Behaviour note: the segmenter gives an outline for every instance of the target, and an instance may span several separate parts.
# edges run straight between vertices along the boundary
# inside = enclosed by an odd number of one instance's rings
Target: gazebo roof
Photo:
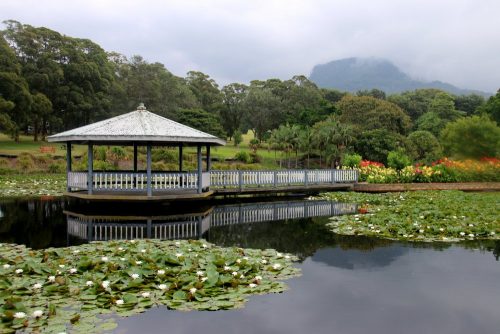
[[[47,138],[49,142],[71,142],[122,143],[143,142],[160,143],[173,143],[225,145],[225,141],[217,137],[195,129],[147,111],[142,102],[137,109],[137,110],[98,122],[53,135]]]

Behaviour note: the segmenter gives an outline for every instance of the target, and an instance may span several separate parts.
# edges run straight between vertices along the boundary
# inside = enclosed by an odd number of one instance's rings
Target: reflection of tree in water
[[[61,200],[46,201],[38,200],[12,200],[1,204],[4,216],[0,221],[0,241],[5,242],[23,244],[35,249],[45,248],[51,246],[66,246],[66,220],[63,210],[66,201]]]

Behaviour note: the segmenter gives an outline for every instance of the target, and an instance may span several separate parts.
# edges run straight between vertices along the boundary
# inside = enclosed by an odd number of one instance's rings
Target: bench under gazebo
[[[214,136],[147,111],[142,103],[137,110],[102,121],[53,135],[48,137],[48,142],[61,142],[66,144],[67,154],[67,195],[87,199],[144,199],[189,198],[202,197],[210,195],[210,146],[225,145],[225,141]],[[93,156],[93,146],[133,146],[133,170],[127,171],[120,170],[114,171],[94,171]],[[178,171],[173,172],[161,171],[152,171],[152,147],[166,147],[178,147],[179,155],[179,162]],[[84,172],[72,171],[72,144],[88,145],[88,170]],[[183,147],[197,147],[197,170],[193,172],[183,171]],[[146,147],[146,171],[138,171],[138,147]],[[206,167],[203,171],[202,147],[206,147]]]

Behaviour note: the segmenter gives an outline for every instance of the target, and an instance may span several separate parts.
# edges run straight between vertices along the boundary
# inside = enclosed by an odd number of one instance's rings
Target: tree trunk
[[[33,131],[34,141],[37,142],[38,140],[38,123],[36,120],[33,125]]]

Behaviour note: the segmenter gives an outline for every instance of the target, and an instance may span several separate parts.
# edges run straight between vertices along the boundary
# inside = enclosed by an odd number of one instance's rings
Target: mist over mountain
[[[314,82],[321,88],[332,88],[344,91],[355,92],[359,90],[367,90],[375,88],[385,91],[387,93],[396,93],[423,88],[437,88],[457,95],[474,93],[479,95],[488,96],[493,95],[490,93],[474,90],[459,88],[451,84],[439,81],[426,82],[413,79],[388,60],[375,58],[357,58],[353,57],[332,61],[328,63],[314,66],[309,79]]]

